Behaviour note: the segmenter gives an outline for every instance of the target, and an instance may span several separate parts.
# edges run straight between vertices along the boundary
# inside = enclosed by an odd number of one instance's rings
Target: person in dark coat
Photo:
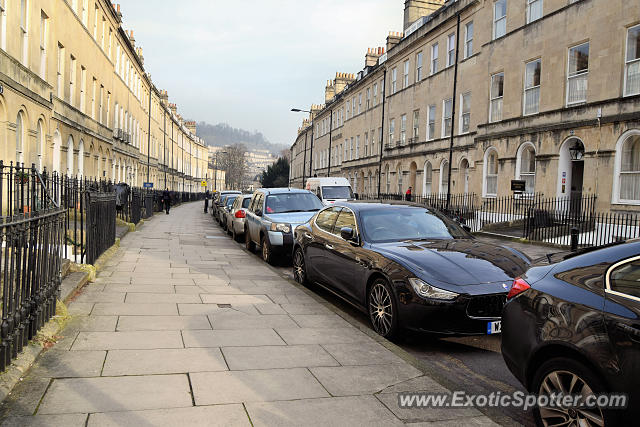
[[[204,212],[205,214],[208,213],[208,209],[209,201],[211,198],[211,194],[209,190],[207,190],[205,194],[204,205]]]
[[[169,214],[171,203],[171,196],[169,191],[166,187],[162,195],[162,200],[164,204],[165,211],[167,215]]]

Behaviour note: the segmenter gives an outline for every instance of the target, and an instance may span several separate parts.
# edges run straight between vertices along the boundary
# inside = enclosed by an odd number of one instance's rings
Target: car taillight
[[[507,296],[508,300],[513,298],[525,291],[529,289],[530,289],[530,285],[524,280],[520,278],[516,278],[513,283],[512,287]]]
[[[238,210],[237,212],[236,210],[235,217],[238,218],[245,218],[245,214],[244,210]]]

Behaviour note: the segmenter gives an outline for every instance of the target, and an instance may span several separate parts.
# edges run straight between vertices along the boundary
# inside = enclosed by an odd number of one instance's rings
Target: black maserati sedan
[[[510,248],[483,243],[477,240],[457,223],[437,211],[420,205],[407,203],[343,202],[321,210],[306,223],[295,228],[293,256],[293,270],[295,279],[300,283],[315,283],[338,295],[367,313],[375,331],[384,337],[391,337],[401,329],[410,329],[445,335],[474,335],[499,333],[502,308],[514,278],[524,273],[530,262],[527,256]]]
[[[583,404],[536,408],[534,412],[538,425],[594,426],[625,425],[636,424],[640,409],[640,241],[630,241],[570,254],[557,254],[535,262],[523,276],[515,279],[502,315],[502,353],[507,366],[529,391],[538,395],[567,394],[586,396],[604,393],[626,393],[628,410],[610,407],[621,403],[601,401],[596,405]]]

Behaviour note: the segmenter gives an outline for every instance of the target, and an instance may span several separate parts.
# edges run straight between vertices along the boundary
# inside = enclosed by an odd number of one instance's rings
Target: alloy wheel
[[[271,250],[268,243],[266,238],[264,237],[263,236],[262,243],[262,247],[261,249],[262,257],[265,262],[270,263],[271,261]]]
[[[540,414],[540,418],[544,426],[549,426],[586,427],[605,426],[604,415],[602,409],[598,407],[580,407],[548,406],[539,408]],[[541,382],[539,389],[539,395],[550,395],[554,394],[573,395],[580,395],[585,398],[594,393],[588,383],[578,375],[572,372],[560,370],[555,370],[548,373]]]
[[[369,310],[371,321],[376,332],[383,336],[389,336],[392,330],[394,317],[392,298],[388,290],[383,283],[378,282],[374,284],[370,290],[369,299]]]
[[[297,248],[294,254],[293,261],[293,269],[294,277],[297,282],[301,284],[306,284],[306,274],[304,256],[301,248]]]

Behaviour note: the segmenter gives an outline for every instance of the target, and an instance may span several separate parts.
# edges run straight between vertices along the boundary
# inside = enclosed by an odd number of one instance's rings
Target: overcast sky
[[[134,31],[136,45],[143,48],[146,68],[158,88],[168,90],[170,101],[178,104],[178,111],[185,118],[216,124],[222,122],[251,131],[259,130],[273,143],[292,144],[303,115],[289,112],[292,107],[308,109],[311,104],[324,102],[324,87],[327,80],[335,76],[336,71],[355,73],[363,68],[367,47],[384,46],[388,31],[402,31],[403,0],[134,0],[122,2],[123,28]]]

